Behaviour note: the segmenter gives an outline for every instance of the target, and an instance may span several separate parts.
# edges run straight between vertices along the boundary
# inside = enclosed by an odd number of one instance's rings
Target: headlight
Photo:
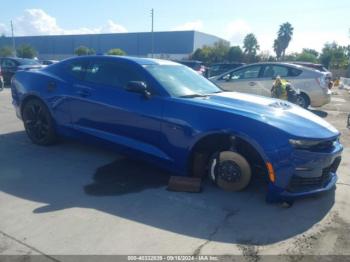
[[[298,148],[302,148],[304,149],[312,147],[317,145],[322,141],[315,140],[317,141],[309,140],[302,140],[290,139],[289,142],[293,147]]]
[[[338,143],[339,143],[339,136],[338,138],[330,140],[306,140],[290,139],[289,142],[294,148],[301,149],[312,149],[310,148],[316,149],[316,148],[320,150],[330,148]]]

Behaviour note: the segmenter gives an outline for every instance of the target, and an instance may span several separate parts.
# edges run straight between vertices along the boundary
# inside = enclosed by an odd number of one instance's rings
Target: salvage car
[[[328,73],[321,72],[313,69],[298,65],[286,63],[267,62],[265,63],[257,63],[238,68],[230,71],[218,76],[209,79],[225,90],[230,91],[235,91],[271,97],[271,89],[273,82],[276,78],[278,76],[289,81],[296,89],[300,90],[297,103],[302,107],[307,109],[310,105],[314,107],[319,107],[331,102],[331,92],[329,89],[330,81]]]
[[[340,134],[332,125],[310,112],[290,103],[275,99],[234,92],[225,92],[211,82],[185,66],[169,61],[127,57],[99,56],[85,56],[68,59],[37,71],[21,71],[16,74],[11,85],[13,103],[18,117],[23,120],[26,132],[33,143],[40,145],[49,145],[55,143],[60,136],[98,143],[112,147],[124,154],[151,162],[179,176],[192,176],[201,177],[207,174],[220,187],[226,190],[237,191],[245,189],[249,184],[253,176],[262,173],[269,183],[267,198],[270,202],[276,199],[293,199],[333,189],[337,179],[336,172],[341,160],[342,146],[339,141]]]

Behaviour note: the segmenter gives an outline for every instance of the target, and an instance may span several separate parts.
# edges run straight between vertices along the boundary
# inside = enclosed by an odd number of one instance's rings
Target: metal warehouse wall
[[[194,45],[193,50],[195,50],[204,46],[205,45],[211,46],[215,44],[214,43],[219,41],[223,41],[229,44],[229,42],[225,40],[212,35],[199,32],[194,31]]]
[[[128,55],[135,56],[148,56],[151,52],[152,34],[148,32],[142,33],[126,33],[104,34],[78,35],[39,36],[15,37],[16,46],[23,44],[31,44],[38,52],[41,59],[59,59],[68,57],[74,55],[74,49],[81,45],[93,48],[98,53],[104,53],[113,48],[120,48],[125,51]],[[215,42],[220,40],[220,38],[194,31],[178,31],[174,32],[154,32],[154,52],[157,56],[177,54],[180,55],[189,55],[198,47],[205,45],[211,45]],[[11,45],[12,41],[10,37],[0,38],[0,46]]]

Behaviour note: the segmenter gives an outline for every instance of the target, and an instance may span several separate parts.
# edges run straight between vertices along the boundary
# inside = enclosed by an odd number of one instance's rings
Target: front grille
[[[339,157],[335,159],[331,165],[327,167],[322,170],[322,175],[318,177],[305,177],[293,176],[291,180],[287,189],[288,191],[293,192],[302,192],[320,188],[324,187],[330,180],[332,175],[332,173],[336,172],[339,166],[341,161],[341,157]]]

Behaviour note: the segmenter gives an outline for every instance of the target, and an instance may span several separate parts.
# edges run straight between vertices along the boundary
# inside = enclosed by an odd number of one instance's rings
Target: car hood
[[[191,100],[204,105],[224,111],[242,115],[261,121],[284,131],[295,137],[313,139],[327,139],[339,136],[339,131],[330,124],[318,116],[311,112],[291,103],[281,100],[259,96],[235,92],[225,92],[209,96],[206,98],[197,98]]]

